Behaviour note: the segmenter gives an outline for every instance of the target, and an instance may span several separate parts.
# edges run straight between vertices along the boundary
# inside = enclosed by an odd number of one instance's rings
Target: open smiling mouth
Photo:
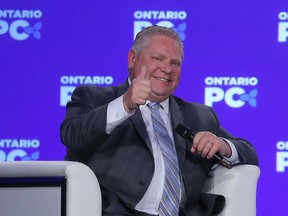
[[[171,80],[160,77],[153,76],[155,79],[160,81],[167,82],[171,82],[169,81]]]

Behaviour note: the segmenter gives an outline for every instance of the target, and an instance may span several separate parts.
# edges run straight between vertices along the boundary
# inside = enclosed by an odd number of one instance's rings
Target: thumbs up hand
[[[124,94],[123,99],[124,107],[127,112],[130,113],[140,105],[144,105],[148,99],[151,93],[151,84],[149,78],[149,77],[146,66],[142,66],[141,70],[139,74],[136,78],[131,81],[131,84],[128,89],[126,93]]]

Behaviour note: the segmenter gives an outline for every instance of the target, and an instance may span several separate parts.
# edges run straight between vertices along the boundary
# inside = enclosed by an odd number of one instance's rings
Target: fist
[[[218,137],[212,133],[207,131],[203,132],[198,132],[195,136],[193,140],[193,142],[191,152],[198,152],[202,157],[206,157],[210,160],[214,155],[217,152],[226,157],[231,157],[232,151],[228,143],[224,140]]]

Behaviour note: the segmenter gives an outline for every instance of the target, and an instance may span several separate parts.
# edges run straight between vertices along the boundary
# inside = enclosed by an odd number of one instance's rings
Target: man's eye
[[[159,61],[162,59],[159,57],[152,57],[152,59]]]
[[[172,62],[173,65],[177,66],[181,66],[181,63],[179,62]]]

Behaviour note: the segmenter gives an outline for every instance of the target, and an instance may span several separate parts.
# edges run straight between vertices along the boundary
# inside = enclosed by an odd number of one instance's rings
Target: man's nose
[[[171,73],[172,71],[172,66],[170,62],[168,61],[163,61],[161,67],[161,71],[165,73]]]

